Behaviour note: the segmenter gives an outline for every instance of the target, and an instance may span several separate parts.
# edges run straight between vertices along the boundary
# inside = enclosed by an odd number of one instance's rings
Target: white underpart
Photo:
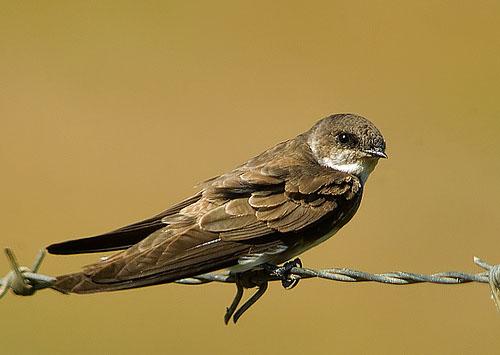
[[[251,254],[240,257],[238,261],[238,265],[233,266],[227,269],[233,272],[241,272],[249,270],[266,263],[273,263],[273,259],[278,255],[284,252],[288,249],[286,245],[278,245],[273,248],[263,253],[257,254]]]

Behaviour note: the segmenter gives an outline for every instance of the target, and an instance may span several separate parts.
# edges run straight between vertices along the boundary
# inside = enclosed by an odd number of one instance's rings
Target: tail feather
[[[127,248],[141,241],[155,231],[165,226],[161,221],[139,228],[127,229],[121,229],[108,233],[96,236],[76,239],[52,244],[47,247],[47,251],[52,254],[67,255],[122,250]]]
[[[83,273],[75,273],[57,277],[55,284],[51,288],[66,294],[70,293],[83,294],[123,290],[148,286],[167,283],[177,280],[171,276],[165,275],[164,277],[160,276],[153,278],[139,280],[110,283],[96,283],[88,276]]]
[[[201,192],[177,204],[155,216],[147,219],[121,228],[114,231],[96,236],[71,240],[52,244],[47,247],[47,251],[52,254],[66,255],[121,250],[128,248],[144,239],[152,233],[161,228],[166,226],[167,224],[163,222],[163,218],[177,213],[183,208],[199,200],[201,196]]]
[[[105,278],[99,277],[100,263],[94,264],[95,268],[80,272],[58,276],[52,288],[63,293],[72,293],[83,294],[121,290],[143,287],[173,282],[180,279],[187,278],[219,270],[237,265],[241,257],[248,254],[250,250],[259,253],[275,249],[281,242],[276,240],[257,245],[252,245],[230,242],[214,243],[207,245],[197,254],[192,254],[188,257],[181,255],[165,264],[157,273],[153,273],[148,275],[139,273],[136,277],[124,279],[119,277],[109,278]],[[117,269],[121,269],[124,264],[118,264]],[[107,264],[102,264],[103,269]]]

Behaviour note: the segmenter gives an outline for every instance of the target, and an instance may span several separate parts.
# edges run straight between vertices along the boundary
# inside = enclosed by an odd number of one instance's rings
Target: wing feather
[[[351,175],[319,166],[314,160],[295,153],[293,144],[305,144],[297,140],[283,143],[229,173],[205,182],[200,195],[172,213],[161,216],[161,223],[168,223],[135,245],[101,262],[88,266],[82,273],[61,276],[54,287],[58,290],[84,293],[138,287],[172,281],[181,278],[189,277],[237,264],[246,257],[267,253],[271,250],[284,250],[302,236],[300,231],[312,226],[322,218],[331,216],[333,222],[344,215],[338,205],[358,206],[362,189],[359,180]],[[294,149],[285,154],[290,147]]]

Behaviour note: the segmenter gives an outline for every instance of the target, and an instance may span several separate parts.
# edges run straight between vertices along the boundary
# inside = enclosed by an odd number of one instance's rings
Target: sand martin
[[[386,158],[384,137],[369,120],[354,114],[335,114],[320,120],[308,131],[290,140],[280,143],[229,172],[199,184],[199,192],[153,217],[102,235],[72,240],[50,245],[47,249],[51,254],[77,254],[121,250],[112,255],[84,268],[81,272],[59,276],[53,288],[66,293],[89,293],[128,289],[165,283],[227,268],[236,274],[271,264],[278,265],[327,240],[351,219],[359,207],[365,182],[380,158]]]

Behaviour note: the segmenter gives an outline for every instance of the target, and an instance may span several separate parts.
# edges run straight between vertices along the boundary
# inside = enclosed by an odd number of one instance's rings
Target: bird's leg
[[[235,281],[237,289],[237,292],[231,304],[227,309],[226,307],[226,312],[224,317],[224,321],[226,325],[227,325],[232,316],[236,310],[240,302],[243,295],[244,288],[239,279],[238,275],[235,275]]]
[[[269,264],[265,264],[264,267],[271,275],[275,275],[281,280],[282,286],[286,289],[291,289],[295,287],[298,283],[300,279],[295,277],[295,276],[290,274],[291,270],[295,267],[302,268],[302,263],[299,258],[295,258],[294,260],[284,263],[283,266],[279,267]]]
[[[243,314],[246,311],[256,302],[263,296],[266,291],[268,287],[268,283],[269,282],[265,281],[264,282],[258,285],[258,290],[236,311],[233,317],[233,321],[235,325],[238,320]]]
[[[255,304],[266,291],[268,286],[268,282],[267,278],[268,273],[263,270],[250,270],[245,272],[234,274],[234,278],[237,288],[237,292],[230,306],[226,310],[224,318],[225,325],[229,322],[232,316],[234,324],[253,304]],[[237,308],[242,298],[243,294],[245,288],[253,288],[258,286],[258,290],[238,309]]]
[[[282,264],[284,265],[279,267],[271,264],[263,264],[263,270],[251,270],[241,273],[234,274],[234,278],[237,288],[236,294],[231,304],[226,310],[224,321],[227,325],[232,316],[234,323],[254,304],[259,300],[266,291],[268,287],[268,280],[273,279],[276,277],[280,280],[285,289],[290,289],[298,285],[299,279],[289,273],[295,267],[302,267],[301,259],[297,258]],[[238,310],[237,308],[242,298],[243,294],[245,288],[252,288],[257,286],[258,289]]]

